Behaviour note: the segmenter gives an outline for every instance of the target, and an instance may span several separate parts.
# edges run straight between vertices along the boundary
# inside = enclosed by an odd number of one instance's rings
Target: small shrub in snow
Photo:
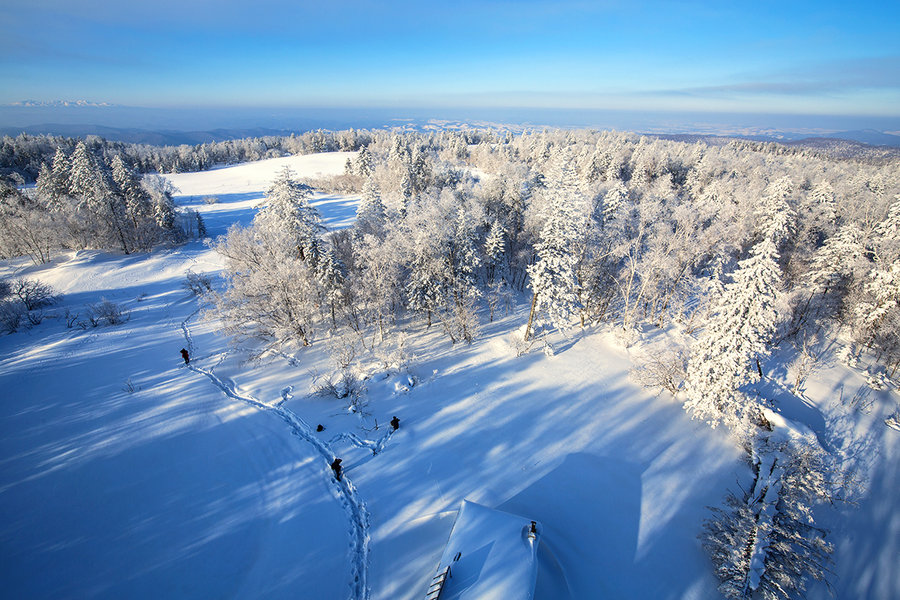
[[[551,343],[545,339],[542,342],[542,350],[546,357],[552,357],[555,355],[555,351]]]
[[[0,300],[4,299],[11,294],[11,290],[9,282],[4,280],[0,280]]]
[[[624,327],[626,328],[617,329],[615,333],[615,339],[625,348],[629,348],[641,340],[641,334],[635,327]]]
[[[854,345],[847,345],[840,348],[836,353],[837,356],[843,363],[852,368],[858,367],[859,363],[858,351]]]
[[[218,204],[221,200],[216,196],[207,196],[203,198],[204,203],[208,205]]]
[[[105,325],[111,326],[125,323],[130,317],[129,313],[119,305],[108,300],[104,299],[100,303],[91,305],[89,309],[89,319],[91,326],[95,327]]]
[[[886,374],[882,371],[876,371],[867,373],[866,383],[872,390],[880,391],[887,388],[887,379]]]
[[[399,372],[407,368],[410,362],[414,357],[410,354],[407,345],[407,333],[400,332],[393,337],[395,345],[391,347],[385,345],[375,348],[375,356],[385,371],[392,371]]]
[[[25,307],[29,311],[51,305],[57,301],[57,298],[52,287],[37,280],[23,279],[18,279],[11,282],[10,287],[11,294],[17,297]]]
[[[360,411],[365,404],[364,397],[366,390],[364,381],[359,378],[349,369],[341,369],[327,376],[314,376],[313,385],[313,392],[316,396],[345,400],[349,402],[348,406],[354,412]]]
[[[533,336],[527,341],[521,338],[514,338],[510,341],[513,349],[515,353],[516,357],[520,357],[524,355],[529,352],[532,347],[534,343],[534,338]]]
[[[194,272],[189,270],[186,274],[186,278],[182,285],[188,291],[195,296],[201,296],[211,291],[211,281],[208,275]]]
[[[663,352],[650,354],[642,363],[632,369],[630,373],[632,378],[643,387],[647,388],[665,390],[670,392],[674,397],[682,386],[685,378],[688,360],[687,354],[681,350],[670,350]]]
[[[885,424],[893,429],[900,431],[900,406],[895,411],[884,420]]]
[[[408,393],[411,389],[417,385],[418,381],[416,377],[412,375],[407,373],[406,375],[401,377],[400,381],[395,382],[394,389],[396,393]]]
[[[78,322],[78,318],[79,314],[78,313],[74,313],[68,308],[66,308],[63,316],[65,320],[67,328],[71,328]]]
[[[24,317],[27,312],[21,302],[13,300],[4,300],[0,302],[0,329],[6,333],[15,333],[20,326]]]
[[[349,336],[337,336],[330,339],[327,343],[328,352],[331,358],[337,366],[340,371],[347,371],[356,359],[357,349],[355,340]]]

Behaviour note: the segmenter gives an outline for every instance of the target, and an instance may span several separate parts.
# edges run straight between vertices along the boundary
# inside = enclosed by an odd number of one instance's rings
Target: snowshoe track
[[[350,600],[368,600],[370,596],[368,581],[368,557],[370,540],[368,511],[351,480],[344,474],[341,481],[337,481],[330,466],[335,456],[330,444],[318,439],[305,421],[282,404],[288,399],[292,387],[282,389],[282,401],[274,405],[269,405],[252,396],[239,394],[233,381],[219,377],[212,372],[188,363],[187,368],[206,377],[229,398],[242,402],[263,411],[274,413],[289,426],[292,434],[310,444],[325,461],[322,470],[330,485],[331,490],[346,512],[350,525],[349,529],[351,564]],[[194,311],[181,325],[190,352],[193,353],[194,347],[187,322],[198,312]],[[382,449],[392,432],[379,441]]]
[[[373,455],[380,453],[384,448],[394,433],[393,428],[376,441],[360,438],[356,435],[352,433],[340,433],[329,440],[329,444],[333,444],[338,441],[342,440],[346,440],[358,448],[366,448],[372,451]]]

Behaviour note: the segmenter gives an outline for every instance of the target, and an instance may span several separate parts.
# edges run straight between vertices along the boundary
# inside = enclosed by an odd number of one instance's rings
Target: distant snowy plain
[[[34,267],[19,259],[0,263],[0,275],[38,278],[63,295],[40,326],[0,338],[0,568],[5,598],[331,598],[422,599],[442,554],[461,500],[466,499],[542,523],[536,598],[706,599],[719,597],[710,564],[696,537],[710,505],[719,505],[726,491],[750,484],[751,471],[726,433],[690,420],[674,399],[642,389],[628,377],[635,356],[674,333],[648,329],[628,348],[611,329],[597,327],[554,335],[552,356],[536,349],[518,358],[512,344],[527,316],[525,304],[483,326],[481,337],[471,346],[452,346],[436,329],[410,324],[408,371],[369,359],[365,413],[349,413],[342,401],[311,395],[313,374],[331,370],[326,339],[292,355],[247,362],[249,349],[232,346],[181,285],[187,270],[218,275],[223,261],[200,241],[147,254],[126,256],[90,251],[60,253],[51,264]],[[807,386],[804,404],[784,402],[784,413],[807,424],[829,448],[856,464],[869,482],[856,507],[837,507],[822,515],[836,547],[834,585],[838,598],[900,598],[900,499],[900,435],[881,423],[896,401],[896,389],[877,391],[868,413],[848,410],[837,394],[851,394],[863,385],[863,372],[834,361],[822,368]],[[168,176],[179,189],[178,204],[201,212],[211,236],[222,235],[232,223],[249,223],[276,173],[287,165],[302,177],[342,173],[348,152],[275,159],[209,171]],[[81,313],[103,298],[124,305],[130,321],[117,327],[67,329],[63,313]],[[315,202],[330,229],[352,224],[357,198],[316,195]],[[343,457],[344,479],[336,482],[327,463],[330,456]],[[178,356],[181,347],[191,348],[191,368]],[[388,421],[396,414],[402,426],[391,435]],[[810,599],[826,595],[822,586],[811,589]]]

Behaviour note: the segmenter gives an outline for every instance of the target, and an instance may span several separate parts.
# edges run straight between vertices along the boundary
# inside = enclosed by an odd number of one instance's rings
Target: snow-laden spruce
[[[712,310],[705,328],[691,349],[685,388],[686,400],[683,406],[696,418],[706,421],[714,427],[722,423],[734,431],[744,431],[749,424],[758,420],[760,408],[756,399],[742,390],[744,386],[758,381],[761,376],[759,364],[769,353],[768,344],[777,324],[776,300],[781,284],[781,273],[777,262],[778,254],[772,239],[765,239],[752,248],[749,258],[741,261]]]
[[[533,298],[525,334],[525,341],[529,339],[536,315],[544,314],[551,325],[558,327],[566,326],[579,307],[579,284],[576,269],[579,256],[574,250],[582,236],[585,220],[585,201],[577,186],[577,179],[571,167],[567,165],[557,172],[552,187],[545,192],[549,195],[544,214],[545,220],[534,248],[538,259],[527,270],[529,281],[533,294]]]
[[[266,193],[266,206],[254,217],[254,225],[266,232],[282,234],[287,234],[296,250],[298,259],[308,262],[314,268],[317,264],[320,251],[318,237],[319,233],[324,230],[318,211],[310,205],[311,188],[297,181],[294,174],[289,168],[285,166]]]

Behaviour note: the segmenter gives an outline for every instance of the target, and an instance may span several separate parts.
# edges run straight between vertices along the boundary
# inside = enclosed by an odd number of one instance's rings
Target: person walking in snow
[[[399,428],[400,422],[399,420],[395,415],[390,422],[391,427],[392,425],[393,431],[395,431]]]
[[[342,467],[341,465],[342,459],[338,458],[334,458],[336,459],[331,463],[331,468],[333,469],[337,481],[341,481]]]
[[[184,348],[183,347],[180,351],[182,357],[186,365],[188,365],[190,361],[189,356],[189,351]]]

